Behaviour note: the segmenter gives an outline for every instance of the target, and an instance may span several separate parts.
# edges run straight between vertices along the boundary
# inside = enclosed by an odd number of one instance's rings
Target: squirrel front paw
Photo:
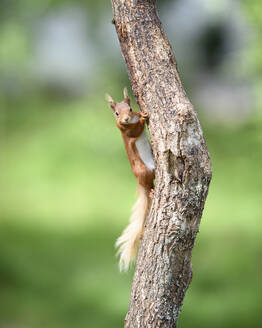
[[[142,112],[141,113],[141,117],[145,120],[147,120],[149,116],[148,113],[149,112],[144,111]]]

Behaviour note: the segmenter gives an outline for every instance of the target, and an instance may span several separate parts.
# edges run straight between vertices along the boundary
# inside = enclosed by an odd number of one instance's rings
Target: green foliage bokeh
[[[0,327],[35,328],[71,328],[122,327],[128,306],[133,270],[126,274],[119,274],[114,242],[127,223],[131,208],[135,198],[136,183],[127,160],[120,134],[115,126],[111,111],[104,100],[104,93],[108,91],[117,99],[121,98],[122,87],[128,82],[123,60],[119,65],[119,72],[112,72],[108,66],[101,70],[105,74],[96,78],[96,87],[84,97],[69,99],[54,99],[46,92],[25,84],[29,78],[26,62],[31,55],[31,43],[27,33],[33,33],[30,19],[37,19],[49,9],[71,1],[0,1],[1,29],[0,72],[17,76],[13,86],[20,85],[15,92],[5,85],[0,92],[0,182],[1,186],[0,209]],[[262,161],[262,117],[259,108],[262,99],[258,97],[254,113],[243,124],[223,126],[209,123],[200,115],[201,122],[213,165],[213,177],[192,259],[194,272],[194,277],[186,296],[180,320],[180,327],[201,328],[262,327],[261,305],[262,301],[261,275],[262,271],[261,254],[262,212],[261,201],[262,179],[261,167]],[[242,9],[258,35],[261,31],[262,12],[260,1],[241,1]],[[255,41],[249,55],[250,61],[249,72],[255,77],[256,91],[262,86],[260,73],[262,65],[261,44]],[[109,3],[101,1],[77,1],[96,14],[104,8],[110,9]]]

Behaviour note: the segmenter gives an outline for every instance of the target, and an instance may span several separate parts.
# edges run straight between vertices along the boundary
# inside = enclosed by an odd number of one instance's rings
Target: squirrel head
[[[106,99],[109,103],[114,113],[114,114],[117,124],[119,124],[122,126],[128,125],[128,124],[132,123],[132,120],[136,114],[133,112],[131,107],[130,106],[130,100],[128,96],[127,90],[128,89],[124,88],[124,99],[122,102],[116,103],[109,94],[106,94]]]

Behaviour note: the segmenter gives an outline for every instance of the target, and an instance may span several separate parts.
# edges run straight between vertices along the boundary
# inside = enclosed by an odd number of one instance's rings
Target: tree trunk
[[[156,327],[176,327],[183,300],[186,290],[192,279],[191,256],[211,178],[211,165],[209,156],[198,119],[193,107],[187,97],[178,74],[175,58],[172,49],[164,32],[155,7],[155,0],[111,0],[114,14],[113,22],[116,28],[121,47],[127,66],[134,94],[141,109],[149,113],[149,128],[156,167],[155,191],[152,206],[146,222],[146,227],[139,251],[132,288],[129,311],[126,316],[125,327],[131,328]]]

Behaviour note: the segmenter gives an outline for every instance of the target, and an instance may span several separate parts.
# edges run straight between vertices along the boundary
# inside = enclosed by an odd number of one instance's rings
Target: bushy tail
[[[117,253],[120,255],[120,259],[119,263],[120,271],[127,271],[131,262],[135,260],[138,246],[140,240],[143,234],[145,220],[150,204],[149,191],[141,185],[138,185],[137,192],[138,198],[132,209],[132,214],[130,218],[130,223],[125,229],[122,234],[117,240],[115,246],[119,248]]]

